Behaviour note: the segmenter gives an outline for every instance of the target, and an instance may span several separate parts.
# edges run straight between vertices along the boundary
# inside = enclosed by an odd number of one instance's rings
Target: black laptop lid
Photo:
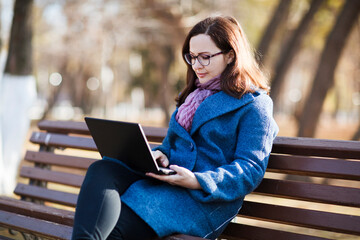
[[[138,171],[145,172],[152,172],[156,173],[159,171],[156,163],[152,156],[150,147],[140,124],[102,119],[85,117],[85,121],[93,138],[98,150],[102,157],[106,156],[108,157],[117,159],[123,162],[131,168]]]

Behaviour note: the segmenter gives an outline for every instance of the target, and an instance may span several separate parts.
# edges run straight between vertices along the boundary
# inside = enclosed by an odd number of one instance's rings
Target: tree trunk
[[[357,129],[357,130],[352,137],[351,141],[352,140],[355,141],[359,141],[360,139],[360,123]]]
[[[271,82],[271,96],[274,102],[274,106],[276,106],[279,98],[286,74],[294,58],[300,49],[301,42],[309,28],[311,22],[316,12],[317,12],[324,0],[313,0],[309,9],[307,13],[305,14],[296,30],[287,44],[286,47],[283,48],[277,63]]]
[[[183,15],[178,13],[171,10],[172,5],[164,3],[164,1],[156,0],[143,0],[143,8],[149,9],[151,17],[160,21],[161,25],[162,31],[169,33],[170,39],[168,36],[165,41],[156,41],[155,46],[158,50],[154,50],[162,54],[153,61],[156,62],[157,66],[159,72],[161,88],[160,93],[160,103],[161,107],[165,114],[165,121],[164,126],[168,125],[171,115],[170,109],[170,105],[174,100],[172,93],[172,85],[169,80],[170,74],[169,74],[171,66],[175,60],[175,53],[172,47],[173,46],[181,45],[184,42],[182,42],[186,35],[186,27],[184,27],[183,19]],[[139,15],[143,14],[142,11],[139,11]],[[151,55],[155,56],[156,52]],[[154,34],[158,35],[158,31]],[[155,39],[159,37],[156,35]],[[154,49],[149,50],[153,51]]]
[[[32,10],[33,0],[16,0],[15,4],[13,20],[11,31],[9,49],[8,56],[5,68],[5,73],[17,75],[24,75],[24,76],[32,74],[32,38]]]
[[[2,145],[2,153],[0,156],[0,194],[8,195],[13,192],[16,182],[17,171],[20,163],[23,145],[30,123],[29,114],[29,110],[36,97],[36,85],[34,77],[32,75],[32,46],[31,42],[32,34],[32,12],[33,0],[16,0],[14,10],[13,22],[12,23],[8,56],[5,68],[5,73],[1,82],[0,103],[0,142]]]
[[[334,83],[334,76],[335,70],[348,36],[351,31],[352,27],[356,21],[360,8],[360,1],[356,0],[347,0],[328,38],[320,60],[316,74],[314,79],[312,88],[303,109],[299,124],[298,136],[307,137],[314,137],[317,124],[319,120],[323,104],[327,93]]]
[[[174,61],[174,52],[171,46],[164,46],[162,49],[162,53],[165,57],[165,60],[160,67],[161,85],[161,103],[162,107],[165,112],[165,124],[169,124],[171,115],[170,111],[169,100],[170,99],[169,95],[173,95],[171,93],[171,87],[169,81],[169,76],[170,68],[172,64]]]
[[[275,34],[280,24],[284,19],[288,12],[291,4],[291,0],[280,0],[280,1],[265,31],[257,48],[257,60],[260,64],[265,62],[265,58],[267,54],[270,47],[270,45]]]

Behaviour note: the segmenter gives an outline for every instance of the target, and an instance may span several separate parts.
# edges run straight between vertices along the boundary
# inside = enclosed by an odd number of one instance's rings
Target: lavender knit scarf
[[[176,117],[177,122],[185,129],[190,132],[194,115],[199,105],[208,97],[221,90],[220,83],[220,75],[219,75],[211,79],[203,84],[201,84],[197,78],[196,83],[197,89],[196,89],[186,97],[185,102],[179,107]]]

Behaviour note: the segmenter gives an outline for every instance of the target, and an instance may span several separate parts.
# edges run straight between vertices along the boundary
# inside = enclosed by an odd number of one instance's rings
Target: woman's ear
[[[232,63],[235,57],[234,51],[232,50],[230,50],[226,55],[227,60],[227,64],[228,64]]]

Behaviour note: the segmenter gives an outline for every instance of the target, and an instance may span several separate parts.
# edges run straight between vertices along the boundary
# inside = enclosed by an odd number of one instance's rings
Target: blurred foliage
[[[72,119],[82,118],[82,113],[114,118],[123,118],[116,109],[120,104],[133,102],[131,93],[134,88],[144,90],[145,108],[161,108],[167,115],[162,124],[166,125],[168,117],[175,105],[174,99],[185,84],[186,66],[182,59],[181,49],[184,38],[189,29],[198,21],[210,15],[233,15],[243,27],[252,46],[256,49],[279,1],[277,0],[198,0],[77,0],[36,0],[34,6],[34,37],[33,41],[34,73],[37,79],[39,97],[48,110],[46,117],[52,117],[51,111],[63,102],[68,102],[80,115],[72,115]],[[327,37],[345,0],[327,0],[316,14],[311,26],[286,76],[286,85],[281,95],[279,114],[294,115],[305,99],[320,55]],[[360,107],[356,100],[360,90],[359,55],[360,29],[358,21],[349,39],[336,72],[336,90],[329,93],[324,109],[336,117],[338,112],[347,112],[346,116],[357,119],[360,115]],[[278,28],[272,41],[264,67],[271,74],[278,59],[280,51],[310,6],[311,0],[297,0],[292,3],[286,18]],[[62,81],[59,86],[52,86],[49,81],[51,74],[56,72],[61,73]],[[89,88],[90,78],[93,85]],[[299,97],[293,96],[294,91]],[[344,95],[346,100],[340,100]]]

